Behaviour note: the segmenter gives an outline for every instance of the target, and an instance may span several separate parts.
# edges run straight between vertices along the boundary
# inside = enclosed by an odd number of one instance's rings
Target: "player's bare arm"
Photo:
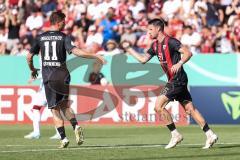
[[[125,50],[125,51],[131,55],[141,63],[144,64],[149,60],[150,60],[151,56],[147,53],[146,53],[142,55],[141,54],[137,52],[131,47],[129,42],[124,42],[123,41],[122,46]]]
[[[31,71],[31,75],[32,79],[36,79],[38,75],[38,70],[40,69],[36,69],[34,66],[33,61],[33,56],[35,55],[28,53],[27,56],[27,61],[29,68]]]
[[[106,61],[102,56],[89,53],[86,52],[78,48],[75,47],[71,50],[74,55],[85,58],[94,59],[98,60],[100,63],[105,64],[106,62]]]
[[[192,56],[192,54],[186,47],[182,46],[181,47],[179,50],[179,52],[183,55],[180,61],[176,64],[172,66],[171,71],[171,72],[175,74],[176,73],[177,73],[184,63],[186,63]]]

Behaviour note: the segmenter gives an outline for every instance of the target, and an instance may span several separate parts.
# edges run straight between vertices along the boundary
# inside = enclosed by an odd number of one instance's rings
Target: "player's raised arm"
[[[106,63],[105,59],[101,56],[100,55],[96,55],[93,53],[88,53],[78,48],[74,47],[71,51],[74,55],[85,58],[91,59],[95,59],[99,61],[101,62],[99,63],[105,64]]]
[[[141,63],[144,64],[149,61],[152,57],[150,54],[146,53],[142,55],[141,54],[137,52],[131,47],[129,42],[124,42],[123,41],[122,46],[125,50],[127,52],[131,55]]]
[[[72,42],[70,37],[68,35],[65,39],[65,46],[66,50],[70,53],[72,53],[77,56],[85,58],[93,59],[97,59],[100,63],[105,64],[106,62],[104,58],[102,56],[94,54],[95,53],[90,53],[82,49],[80,49],[75,46],[74,45]]]

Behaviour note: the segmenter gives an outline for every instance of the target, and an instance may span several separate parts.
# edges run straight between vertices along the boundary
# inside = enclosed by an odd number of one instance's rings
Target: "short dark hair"
[[[183,28],[192,30],[193,29],[192,26],[188,25],[187,25]]]
[[[50,23],[53,25],[66,19],[64,18],[66,17],[65,14],[60,11],[55,11],[57,12],[53,12],[50,17]]]
[[[164,32],[162,31],[164,31],[164,27],[165,23],[163,19],[158,18],[154,18],[156,19],[153,19],[149,21],[148,20],[148,25],[152,25],[158,27],[160,27],[160,31]]]

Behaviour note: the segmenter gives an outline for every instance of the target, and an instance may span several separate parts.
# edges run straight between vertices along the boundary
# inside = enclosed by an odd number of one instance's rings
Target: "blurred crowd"
[[[160,17],[164,19],[166,23],[165,33],[177,38],[195,54],[205,54],[240,53],[240,0],[67,0],[0,0],[0,54],[25,55],[27,50],[31,47],[35,37],[39,34],[50,29],[49,15],[54,11],[61,10],[66,14],[66,24],[65,33],[71,35],[75,45],[96,54],[109,55],[121,54],[123,52],[120,47],[120,42],[127,41],[138,51],[142,53],[148,48],[151,42],[146,32],[148,19]]]

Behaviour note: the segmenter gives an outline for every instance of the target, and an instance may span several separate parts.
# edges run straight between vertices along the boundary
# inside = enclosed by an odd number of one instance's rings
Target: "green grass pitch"
[[[218,135],[219,139],[218,143],[212,148],[208,150],[202,150],[201,148],[205,142],[205,135],[198,126],[194,125],[183,127],[178,127],[178,130],[184,135],[184,141],[173,149],[165,150],[164,147],[168,142],[170,138],[169,132],[165,127],[159,126],[108,126],[84,125],[85,137],[85,143],[81,146],[76,145],[73,132],[70,126],[66,126],[66,133],[70,140],[69,148],[65,149],[57,149],[59,142],[56,140],[49,140],[49,137],[53,135],[55,131],[53,126],[41,126],[41,138],[38,140],[27,140],[22,137],[33,129],[31,125],[0,125],[0,160],[60,160],[64,159],[69,160],[161,160],[159,159],[166,160],[184,160],[188,159],[195,160],[240,160],[240,127],[237,125],[210,125]]]

